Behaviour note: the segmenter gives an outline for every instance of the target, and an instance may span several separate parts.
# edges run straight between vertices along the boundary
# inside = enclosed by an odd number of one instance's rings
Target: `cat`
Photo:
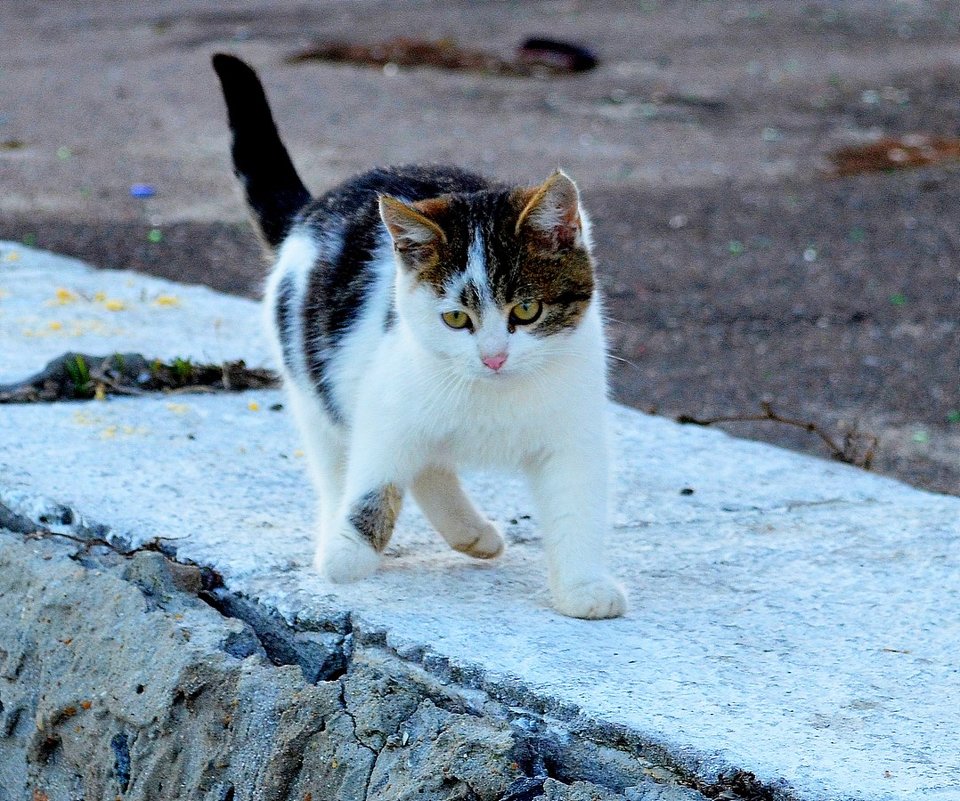
[[[608,513],[608,470],[606,349],[587,218],[575,183],[560,170],[536,187],[507,186],[455,167],[419,166],[372,169],[313,199],[302,183],[281,140],[257,73],[239,58],[217,53],[212,60],[226,100],[235,173],[242,183],[255,225],[275,263],[266,285],[265,304],[290,407],[304,441],[320,509],[314,566],[332,582],[356,581],[374,573],[391,536],[405,491],[411,493],[429,521],[453,549],[481,560],[504,553],[503,533],[476,509],[459,484],[457,469],[467,466],[512,468],[527,474],[543,531],[552,604],[557,612],[577,618],[614,618],[626,612],[626,595],[607,570],[603,555]]]

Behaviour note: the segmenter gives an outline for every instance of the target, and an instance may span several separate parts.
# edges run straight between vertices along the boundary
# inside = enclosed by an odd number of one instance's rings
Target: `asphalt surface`
[[[853,2],[842,4],[652,2],[410,3],[188,2],[168,0],[141,6],[108,1],[40,6],[15,0],[0,7],[6,46],[0,78],[0,237],[27,241],[107,267],[132,268],[255,297],[266,270],[230,172],[223,109],[207,59],[220,48],[246,57],[261,71],[284,136],[308,185],[317,190],[376,163],[451,161],[510,180],[536,182],[560,164],[578,179],[593,218],[611,322],[613,384],[618,398],[642,409],[700,418],[756,414],[765,401],[780,415],[813,424],[839,445],[854,430],[849,455],[861,462],[875,435],[873,469],[942,492],[960,493],[960,171],[956,164],[839,178],[832,176],[830,156],[839,146],[914,133],[954,136],[960,122],[960,14],[951,3]],[[373,42],[395,36],[446,37],[508,58],[525,35],[547,34],[588,44],[602,60],[594,72],[559,78],[509,78],[421,69],[392,70],[337,64],[289,65],[284,58],[318,37]],[[818,433],[767,421],[729,424],[730,431],[822,455],[831,452]],[[156,186],[155,198],[135,200],[128,190],[137,181]]]

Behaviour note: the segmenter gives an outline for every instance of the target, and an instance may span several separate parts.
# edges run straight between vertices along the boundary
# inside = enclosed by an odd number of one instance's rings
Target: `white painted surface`
[[[741,767],[772,783],[782,777],[801,799],[959,799],[960,790],[960,499],[926,493],[851,468],[618,408],[615,414],[620,459],[610,548],[619,576],[631,594],[632,612],[620,621],[584,622],[561,617],[548,608],[541,548],[524,490],[512,477],[474,476],[467,487],[480,506],[504,527],[511,546],[499,564],[477,563],[449,550],[411,507],[404,512],[385,568],[370,580],[346,587],[327,585],[310,571],[313,502],[298,445],[285,411],[269,411],[283,396],[270,393],[116,400],[100,403],[0,407],[0,501],[23,491],[65,501],[137,542],[156,536],[177,538],[180,556],[215,565],[232,589],[245,591],[301,621],[349,608],[365,628],[383,628],[392,644],[417,645],[456,664],[476,666],[488,686],[522,685],[531,693],[579,708],[582,716],[603,725],[623,725],[707,777],[721,767]],[[237,323],[259,318],[248,304]]]
[[[169,360],[180,356],[203,364],[245,358],[249,367],[260,367],[273,363],[259,330],[260,316],[250,301],[216,292],[205,287],[188,286],[127,271],[97,270],[81,262],[10,242],[0,241],[0,384],[17,381],[39,371],[48,361],[70,350],[105,356],[115,352],[139,352],[148,357]]]

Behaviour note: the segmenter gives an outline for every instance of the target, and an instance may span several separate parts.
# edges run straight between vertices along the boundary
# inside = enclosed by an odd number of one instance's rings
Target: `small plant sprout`
[[[73,386],[73,390],[75,397],[90,397],[92,393],[90,370],[84,357],[78,354],[73,358],[66,361],[65,366]]]
[[[194,367],[190,360],[177,357],[172,361],[172,366],[175,376],[181,383],[185,384],[189,382],[193,375]]]

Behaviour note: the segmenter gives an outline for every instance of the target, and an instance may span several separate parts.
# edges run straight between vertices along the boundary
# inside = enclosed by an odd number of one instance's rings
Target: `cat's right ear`
[[[395,249],[404,262],[415,268],[436,260],[438,246],[446,241],[446,236],[440,226],[415,207],[407,204],[389,195],[379,195],[380,215],[393,241]]]

